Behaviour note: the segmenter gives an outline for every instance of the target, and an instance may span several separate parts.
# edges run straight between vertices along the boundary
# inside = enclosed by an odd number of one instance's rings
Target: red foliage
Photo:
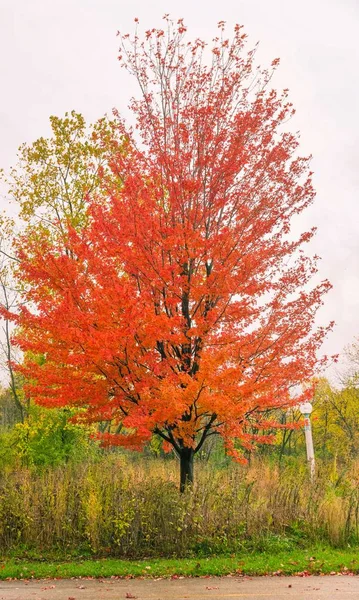
[[[21,328],[16,341],[28,355],[22,370],[28,380],[28,391],[36,401],[47,406],[82,406],[79,418],[88,421],[113,420],[115,433],[105,434],[104,441],[138,449],[155,432],[180,452],[185,447],[198,451],[207,435],[222,434],[229,453],[238,458],[236,439],[249,448],[257,439],[248,426],[273,427],[273,420],[265,414],[268,409],[290,405],[290,390],[312,376],[317,365],[316,353],[328,328],[314,328],[315,314],[330,283],[309,284],[316,271],[315,259],[306,257],[301,246],[312,238],[313,230],[295,239],[290,234],[291,219],[311,203],[314,196],[308,158],[297,157],[298,138],[282,129],[293,110],[285,92],[279,95],[268,87],[272,72],[253,69],[254,52],[244,53],[244,36],[240,27],[235,28],[233,40],[224,39],[223,22],[211,52],[201,40],[186,42],[184,22],[173,25],[168,19],[166,30],[148,30],[144,42],[124,36],[120,60],[138,80],[143,97],[131,103],[138,122],[135,133],[118,120],[125,142],[121,153],[113,157],[112,169],[122,177],[122,188],[108,189],[107,204],[92,198],[90,226],[79,232],[69,229],[66,249],[40,234],[19,241],[18,252],[28,305],[16,319]],[[41,364],[30,356],[45,355]],[[262,434],[256,441],[270,441]]]

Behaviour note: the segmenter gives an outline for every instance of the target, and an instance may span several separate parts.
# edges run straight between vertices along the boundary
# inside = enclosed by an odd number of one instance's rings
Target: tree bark
[[[193,473],[194,453],[193,449],[189,448],[183,448],[180,453],[180,493],[184,492],[187,486],[193,484]]]

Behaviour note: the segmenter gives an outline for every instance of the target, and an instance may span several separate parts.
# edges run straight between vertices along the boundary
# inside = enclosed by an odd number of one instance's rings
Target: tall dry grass
[[[339,475],[328,467],[322,469],[314,483],[310,483],[306,469],[281,469],[259,461],[246,468],[234,464],[223,470],[207,465],[198,465],[194,489],[180,495],[178,491],[178,466],[175,462],[150,459],[134,462],[126,456],[112,455],[99,461],[80,465],[71,465],[38,473],[26,469],[0,474],[0,554],[20,553],[27,549],[34,552],[89,553],[127,557],[156,556],[184,556],[194,554],[227,553],[254,549],[276,551],[322,542],[336,546],[359,543],[359,464],[353,465],[349,472]]]

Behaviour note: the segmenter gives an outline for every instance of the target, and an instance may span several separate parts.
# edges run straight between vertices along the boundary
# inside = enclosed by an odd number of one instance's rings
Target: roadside
[[[289,552],[271,553],[249,553],[229,557],[219,556],[201,558],[181,559],[177,558],[166,559],[123,560],[109,558],[105,559],[84,559],[54,560],[46,556],[35,559],[25,558],[5,558],[0,560],[0,579],[5,580],[11,578],[56,578],[89,577],[101,578],[114,576],[127,578],[142,577],[147,577],[151,578],[185,576],[195,577],[204,576],[247,575],[251,576],[272,574],[281,575],[293,575],[297,574],[308,575],[313,574],[359,573],[359,552],[357,548],[342,550],[327,548],[314,548],[307,550],[297,550]]]

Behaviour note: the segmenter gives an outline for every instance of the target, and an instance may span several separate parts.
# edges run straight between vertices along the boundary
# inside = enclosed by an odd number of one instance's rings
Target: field
[[[260,459],[247,466],[228,464],[222,467],[198,461],[195,486],[182,494],[178,493],[178,463],[173,459],[137,458],[127,454],[113,453],[90,461],[43,469],[20,468],[16,470],[4,469],[0,477],[0,548],[3,556],[40,560],[44,557],[57,560],[96,558],[146,559],[155,558],[198,558],[265,553],[273,555],[305,551],[309,548],[329,548],[350,551],[359,544],[359,463],[353,463],[349,469],[338,472],[334,463],[320,467],[315,481],[310,483],[306,466],[296,463],[282,467]]]

